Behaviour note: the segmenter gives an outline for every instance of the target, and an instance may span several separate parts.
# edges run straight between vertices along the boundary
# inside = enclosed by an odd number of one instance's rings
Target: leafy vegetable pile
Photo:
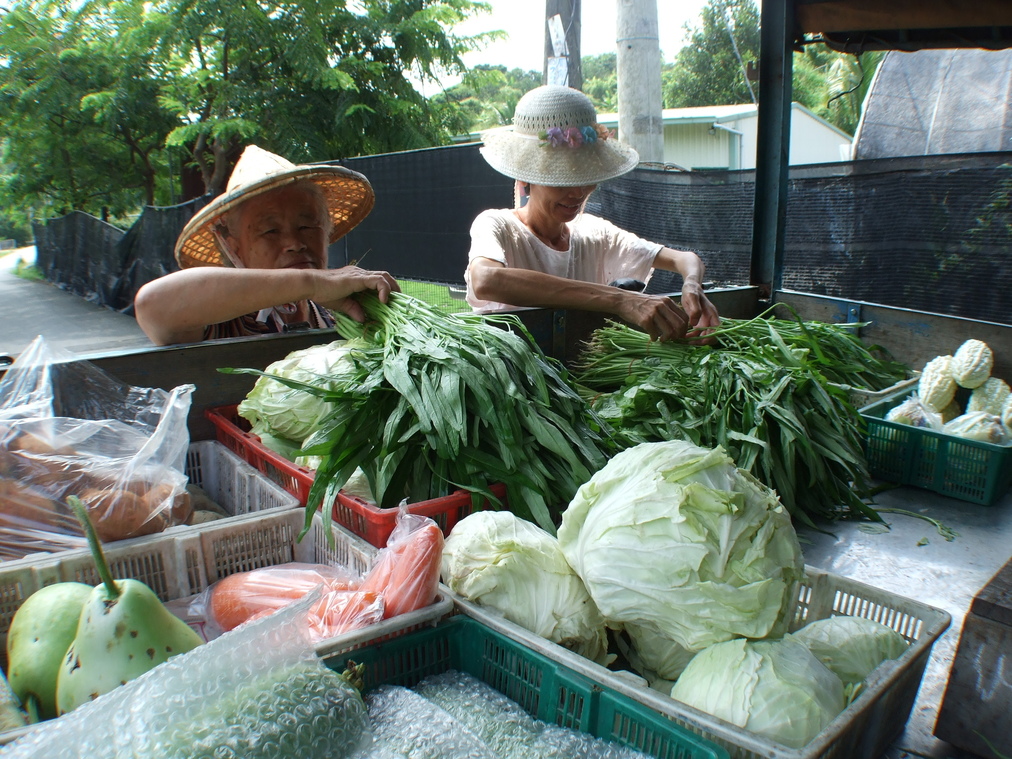
[[[675,342],[650,342],[648,335],[616,322],[594,332],[573,373],[600,418],[612,426],[619,445],[625,448],[643,442],[683,439],[704,447],[723,447],[741,468],[776,490],[792,516],[807,524],[849,515],[880,519],[861,497],[867,490],[868,474],[861,443],[861,417],[848,400],[846,387],[885,388],[905,376],[904,366],[877,356],[844,327],[815,322],[758,318],[749,320],[724,319],[714,346]]]
[[[319,503],[331,500],[360,466],[379,506],[394,507],[406,496],[412,502],[440,497],[460,488],[493,498],[487,485],[505,482],[510,509],[554,534],[554,518],[606,459],[607,445],[598,420],[565,376],[560,364],[544,355],[519,320],[510,316],[444,315],[420,301],[396,292],[385,305],[373,294],[360,298],[369,320],[365,325],[337,313],[337,330],[349,339],[339,372],[319,374],[313,381],[270,375],[277,381],[335,405],[303,445],[302,454],[321,457],[307,506],[307,528]],[[225,370],[265,375],[255,369]]]

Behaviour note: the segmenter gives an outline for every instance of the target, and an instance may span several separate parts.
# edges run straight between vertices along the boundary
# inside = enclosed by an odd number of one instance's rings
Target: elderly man
[[[248,146],[237,163],[224,193],[191,218],[176,242],[175,255],[181,269],[144,285],[135,296],[135,313],[139,325],[154,343],[161,345],[334,326],[327,309],[342,311],[359,320],[365,317],[359,304],[348,296],[373,289],[383,301],[399,286],[390,274],[351,266],[327,270],[327,246],[357,225],[371,210],[375,197],[366,177],[342,167],[323,165],[296,165],[255,146]]]

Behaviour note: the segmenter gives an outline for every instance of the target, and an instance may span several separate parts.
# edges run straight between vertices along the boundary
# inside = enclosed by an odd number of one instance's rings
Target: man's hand
[[[329,309],[342,312],[358,322],[364,322],[366,317],[361,305],[351,296],[356,293],[371,290],[376,292],[381,302],[386,303],[391,292],[400,292],[400,287],[394,278],[387,272],[365,270],[351,265],[338,269],[317,271],[319,276],[310,299]]]

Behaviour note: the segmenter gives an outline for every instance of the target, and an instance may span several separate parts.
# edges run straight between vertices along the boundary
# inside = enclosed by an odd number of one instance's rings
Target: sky
[[[469,34],[500,29],[509,34],[509,39],[490,45],[485,51],[464,56],[469,67],[479,64],[501,64],[511,68],[541,71],[543,67],[545,0],[488,0],[494,11],[469,20],[455,29],[458,33]],[[659,42],[665,61],[671,62],[688,39],[684,27],[686,23],[693,27],[701,26],[700,13],[707,0],[657,0]],[[581,52],[583,56],[615,52],[617,0],[582,0],[582,18]]]
[[[464,62],[469,68],[480,64],[503,65],[510,69],[517,68],[542,72],[544,63],[544,33],[546,0],[487,0],[493,11],[468,20],[454,29],[455,33],[466,36],[500,29],[509,35],[507,39],[488,45],[485,50],[464,55]],[[670,62],[687,41],[686,22],[695,29],[702,25],[700,14],[708,0],[657,0],[659,41],[664,61]],[[581,53],[583,57],[616,51],[616,32],[617,0],[582,0],[582,17]],[[443,87],[449,87],[459,82],[459,77],[446,76],[437,84],[415,82],[415,87],[425,95],[431,95]]]

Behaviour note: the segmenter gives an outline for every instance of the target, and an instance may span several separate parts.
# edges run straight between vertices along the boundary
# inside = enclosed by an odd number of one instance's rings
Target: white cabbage
[[[691,655],[715,643],[739,637],[762,638],[786,633],[789,612],[793,611],[795,583],[803,576],[803,558],[791,520],[775,493],[735,466],[722,449],[704,449],[682,441],[641,444],[619,453],[581,487],[563,515],[558,535],[563,554],[582,579],[610,628],[624,626],[644,667],[673,679]]]
[[[317,430],[317,426],[334,408],[333,404],[303,390],[291,388],[273,379],[261,376],[245,399],[238,406],[238,414],[250,422],[253,434],[279,438],[296,443],[296,448]],[[340,340],[292,352],[284,358],[271,364],[265,369],[265,373],[332,389],[340,383],[333,377],[350,374],[355,368],[349,354],[356,346],[356,342]]]
[[[908,642],[893,629],[876,621],[852,616],[836,616],[814,621],[794,633],[793,637],[803,644],[847,685],[859,684],[883,661],[899,658],[908,648]]]
[[[803,645],[788,635],[781,640],[757,641],[751,642],[740,639],[718,643],[697,654],[690,662],[671,690],[671,697],[700,710],[789,747],[799,748],[807,744],[845,708],[844,687],[839,678],[828,669]]]
[[[537,526],[506,511],[482,511],[469,515],[455,525],[444,545],[441,568],[442,580],[452,591],[478,604],[495,609],[507,619],[530,631],[600,663],[606,663],[607,641],[604,621],[582,582],[566,561],[555,538]]]

